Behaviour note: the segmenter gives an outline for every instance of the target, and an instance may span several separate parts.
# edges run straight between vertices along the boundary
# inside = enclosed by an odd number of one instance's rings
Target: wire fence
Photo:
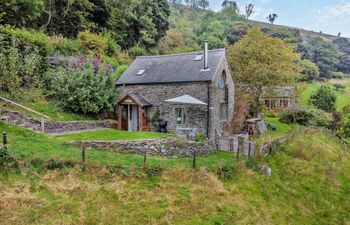
[[[119,166],[128,167],[152,167],[175,168],[198,168],[205,167],[209,169],[216,169],[224,165],[233,165],[237,164],[237,161],[245,161],[248,157],[240,154],[237,159],[237,152],[222,152],[214,150],[213,149],[212,154],[204,156],[195,151],[189,157],[175,156],[168,157],[153,155],[151,155],[145,151],[144,154],[137,154],[120,151],[112,151],[92,149],[85,146],[79,147],[74,147],[62,140],[52,139],[45,137],[41,138],[12,136],[5,133],[3,135],[3,144],[11,155],[15,156],[16,159],[28,162],[27,164],[33,161],[40,161],[45,162],[54,159],[60,160],[73,161],[77,163],[81,163],[97,165]]]

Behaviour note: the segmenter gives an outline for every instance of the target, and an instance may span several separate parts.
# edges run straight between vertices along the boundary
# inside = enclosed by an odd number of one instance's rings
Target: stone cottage
[[[116,111],[117,113],[118,129],[132,131],[152,131],[151,120],[157,116],[167,122],[167,130],[174,133],[179,128],[191,129],[192,128],[210,138],[214,137],[215,132],[223,134],[225,124],[232,120],[234,112],[234,85],[224,49],[208,50],[208,45],[206,42],[204,51],[179,54],[155,56],[143,56],[137,57],[127,70],[120,78],[117,82],[117,86],[120,93]],[[172,103],[165,100],[187,95],[204,103],[200,105],[192,104]]]

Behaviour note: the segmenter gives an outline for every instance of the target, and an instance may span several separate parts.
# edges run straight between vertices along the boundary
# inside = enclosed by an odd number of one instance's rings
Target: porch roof
[[[207,105],[207,104],[189,95],[184,95],[182,96],[166,100],[164,101],[168,102],[181,104],[185,104],[200,105]]]
[[[142,107],[147,107],[152,106],[152,103],[151,103],[142,96],[140,94],[136,93],[129,93],[125,95],[124,95],[118,103],[119,104],[120,104],[128,97],[130,97],[134,102],[135,100],[135,103]]]

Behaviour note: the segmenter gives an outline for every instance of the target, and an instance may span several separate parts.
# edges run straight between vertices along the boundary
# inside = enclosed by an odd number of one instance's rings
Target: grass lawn
[[[273,154],[259,162],[272,168],[272,177],[267,177],[262,173],[247,167],[244,163],[236,164],[231,174],[232,179],[220,179],[216,173],[217,166],[223,160],[232,163],[232,155],[223,153],[218,153],[210,157],[199,157],[197,163],[210,169],[189,169],[190,159],[177,159],[171,160],[150,158],[150,163],[159,163],[163,160],[168,165],[160,176],[142,176],[125,167],[123,174],[113,173],[106,169],[80,168],[68,168],[50,171],[29,167],[16,172],[0,172],[0,224],[144,224],[298,224],[350,224],[350,197],[349,193],[350,181],[350,160],[349,151],[329,136],[313,131],[306,134],[297,136],[281,148],[273,150]],[[1,130],[5,128],[10,132],[10,151],[16,155],[28,159],[37,157],[48,158],[55,156],[70,159],[79,159],[80,152],[70,148],[56,140],[45,140],[45,136],[35,135],[23,130],[5,126],[0,123]],[[142,156],[116,154],[100,151],[88,152],[88,162],[98,163],[134,165],[142,163]],[[20,144],[27,144],[21,149],[12,149],[16,137],[18,142],[21,138],[33,138],[33,142],[27,141]],[[40,139],[48,144],[41,144]]]
[[[349,77],[341,80],[330,80],[329,83],[332,84],[336,84],[336,83],[344,85],[346,88],[344,93],[340,92],[336,92],[337,98],[337,111],[342,111],[343,107],[350,104],[350,81]],[[315,91],[324,83],[319,83],[315,82],[313,83],[307,84],[305,90],[301,93],[300,100],[302,104],[306,106],[309,105],[308,101],[311,94]]]
[[[75,140],[103,140],[107,141],[114,140],[130,140],[147,139],[162,138],[166,138],[173,137],[173,135],[171,134],[166,134],[147,132],[130,132],[112,129],[107,129],[109,130],[104,130],[74,134],[55,136],[57,137],[54,138],[68,141]]]
[[[0,121],[0,132],[7,131],[9,144],[9,150],[17,159],[29,161],[35,159],[39,159],[45,161],[54,158],[77,161],[81,161],[81,149],[72,147],[67,144],[67,140],[75,140],[75,138],[67,137],[63,138],[51,137],[41,134],[37,134],[22,128],[8,125]],[[99,150],[94,150],[86,152],[86,161],[91,164],[106,165],[139,166],[143,166],[143,156],[134,154],[117,153]],[[192,159],[181,157],[173,159],[169,159],[161,157],[148,157],[148,163],[152,166],[161,166],[165,168],[190,168],[192,164]],[[197,163],[198,167],[205,166],[209,168],[216,168],[221,165],[222,162],[228,162],[232,163],[233,158],[231,153],[218,152],[208,157],[197,157]],[[151,135],[159,137],[160,134],[141,134],[145,137],[151,137]],[[124,134],[124,137],[126,137],[131,134]],[[136,138],[135,133],[133,138]],[[82,134],[86,135],[87,133]]]

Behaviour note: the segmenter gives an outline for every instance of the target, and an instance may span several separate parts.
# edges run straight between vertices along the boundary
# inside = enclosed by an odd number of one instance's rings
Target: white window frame
[[[175,107],[174,109],[175,119],[175,123],[178,125],[185,125],[186,123],[187,117],[187,113],[185,108],[181,107]],[[181,110],[181,115],[182,116],[178,117],[177,110]],[[182,118],[181,119],[181,122],[179,122],[178,118]]]

